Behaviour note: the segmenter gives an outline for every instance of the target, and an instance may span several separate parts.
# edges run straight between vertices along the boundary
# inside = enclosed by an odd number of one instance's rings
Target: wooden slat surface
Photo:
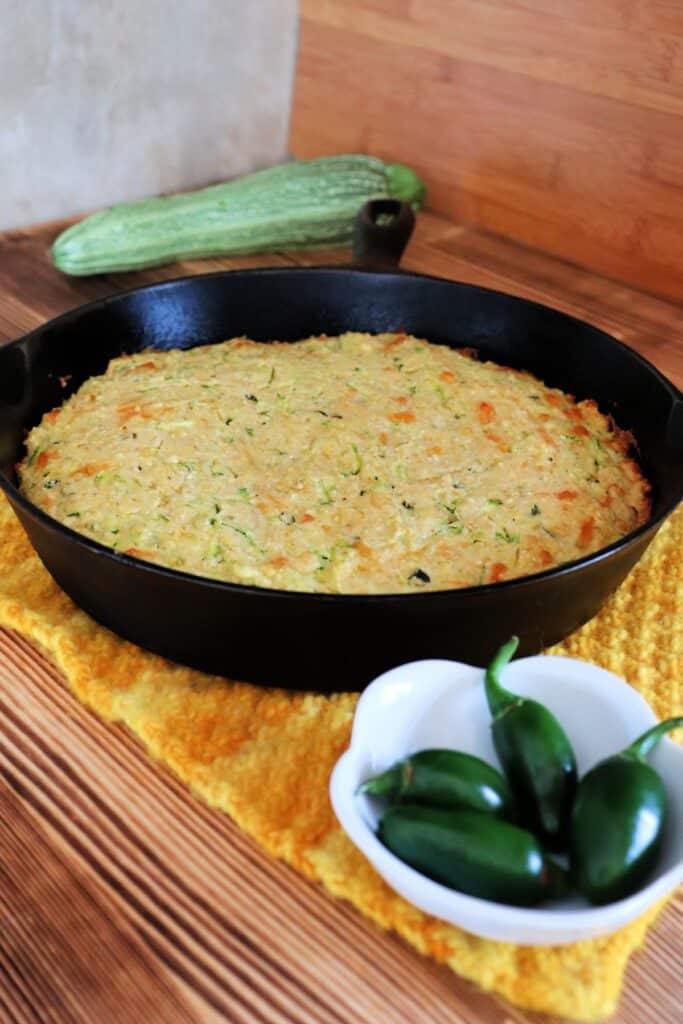
[[[0,630],[0,1022],[75,1024],[216,1024],[227,1021],[242,1024],[521,1024],[544,1021],[480,992],[448,971],[426,960],[263,853],[226,818],[194,799],[166,770],[151,761],[123,728],[102,723],[74,701],[56,670],[23,638]],[[480,283],[540,299],[608,328],[644,353],[680,385],[683,381],[683,313],[679,308],[488,235],[454,226],[435,216],[423,215],[404,262],[409,268]],[[291,262],[288,256],[202,262],[120,277],[68,280],[52,270],[45,256],[55,225],[0,237],[0,340],[8,340],[70,306],[136,283],[227,266]],[[678,1021],[683,993],[683,899],[670,904],[644,950],[632,959],[618,1024],[659,1024]],[[341,262],[346,253],[297,256],[297,262]]]
[[[683,3],[662,0],[326,0],[301,0],[301,26],[292,123],[292,149],[299,158],[355,150],[413,164],[428,182],[431,208],[457,219],[486,228],[654,292],[682,299],[683,291]]]

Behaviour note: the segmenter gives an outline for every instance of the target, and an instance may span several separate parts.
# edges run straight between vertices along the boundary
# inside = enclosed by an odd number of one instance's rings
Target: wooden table
[[[30,1024],[212,1024],[223,1021],[247,1024],[517,1024],[540,1020],[476,990],[449,971],[426,960],[261,851],[224,816],[205,807],[163,768],[152,762],[123,728],[103,724],[71,697],[58,672],[24,639],[0,630],[0,1022]],[[424,214],[404,260],[407,268],[486,285],[543,301],[601,326],[642,352],[680,386],[683,382],[683,309],[486,234]],[[136,274],[69,280],[51,269],[46,250],[58,224],[0,235],[0,340],[10,340],[71,306],[135,284],[223,267],[345,261],[345,252],[205,261]],[[633,958],[617,1020],[623,1024],[680,1020],[683,997],[683,898],[670,903],[644,950]]]

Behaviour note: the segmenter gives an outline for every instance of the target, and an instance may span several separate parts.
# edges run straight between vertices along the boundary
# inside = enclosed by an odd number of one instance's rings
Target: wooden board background
[[[290,148],[299,158],[357,150],[412,164],[428,181],[430,209],[491,230],[657,294],[683,299],[683,4],[677,0],[301,0],[300,41]]]
[[[73,699],[59,673],[24,639],[0,629],[0,1024],[438,1024],[558,1024],[551,1018],[529,1014],[481,991],[421,956],[264,853],[227,818],[196,800],[168,771],[151,761],[124,728],[104,724]],[[544,301],[606,328],[637,348],[680,385],[683,381],[683,312],[677,306],[599,278],[557,260],[430,215],[422,215],[403,264],[410,269],[475,282]],[[50,225],[0,236],[0,342],[11,339],[72,306],[119,289],[187,273],[241,266],[347,261],[348,253],[284,254],[180,264],[135,274],[69,280],[52,269],[46,251],[58,228]],[[671,903],[628,969],[625,993],[613,1024],[675,1024],[683,1001],[683,897]]]

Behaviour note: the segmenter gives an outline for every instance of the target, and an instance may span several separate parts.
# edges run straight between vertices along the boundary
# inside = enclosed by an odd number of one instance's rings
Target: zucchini
[[[54,266],[70,275],[83,275],[132,270],[161,265],[179,259],[290,249],[313,248],[350,243],[355,214],[366,201],[377,198],[395,198],[420,207],[426,191],[419,177],[405,165],[388,164],[368,155],[347,155],[287,163],[197,191],[120,204],[90,216],[61,233],[51,247]]]

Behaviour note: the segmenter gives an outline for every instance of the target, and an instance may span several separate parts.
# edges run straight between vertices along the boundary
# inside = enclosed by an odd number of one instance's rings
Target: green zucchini
[[[388,164],[368,155],[348,155],[287,163],[197,191],[121,204],[97,213],[76,224],[59,235],[52,248],[53,262],[58,269],[74,276],[139,269],[167,263],[177,259],[349,244],[354,218],[362,204],[374,198],[397,198],[419,208],[426,192],[423,183],[411,169],[401,164]]]

